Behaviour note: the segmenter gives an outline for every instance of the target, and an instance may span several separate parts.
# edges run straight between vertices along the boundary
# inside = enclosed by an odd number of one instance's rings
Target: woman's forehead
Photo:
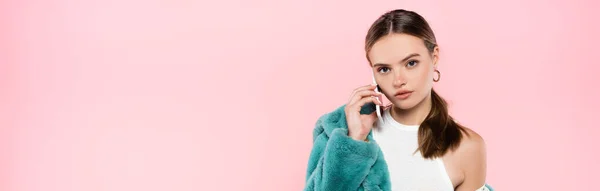
[[[405,58],[410,55],[415,54],[425,55],[427,53],[427,49],[422,39],[416,37],[411,35],[403,34],[393,34],[380,38],[371,48],[369,52],[369,56],[372,62],[396,62],[401,60]]]

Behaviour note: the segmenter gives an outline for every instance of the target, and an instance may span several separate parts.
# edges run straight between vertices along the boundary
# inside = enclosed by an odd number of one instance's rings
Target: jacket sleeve
[[[357,141],[349,137],[347,128],[336,128],[330,133],[329,138],[322,128],[317,122],[317,126],[313,132],[313,146],[309,158],[304,191],[350,191],[363,190],[363,182],[373,165],[376,161],[379,150],[377,144],[372,141],[367,142],[363,141]]]

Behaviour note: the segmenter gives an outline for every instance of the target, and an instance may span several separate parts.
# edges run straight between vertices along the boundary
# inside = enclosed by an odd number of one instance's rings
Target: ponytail
[[[433,90],[431,92],[432,105],[430,112],[420,126],[418,132],[418,140],[419,146],[417,150],[421,152],[421,155],[425,158],[432,158],[441,157],[450,149],[454,149],[458,147],[462,138],[461,132],[466,130],[462,126],[455,122],[451,116],[449,115],[446,101]]]

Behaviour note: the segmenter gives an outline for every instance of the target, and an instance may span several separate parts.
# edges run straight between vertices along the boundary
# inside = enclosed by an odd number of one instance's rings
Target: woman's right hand
[[[376,85],[366,85],[358,88],[354,90],[344,110],[345,110],[346,117],[348,128],[348,135],[355,140],[365,141],[369,133],[377,119],[377,115],[375,111],[367,115],[360,114],[361,109],[363,105],[367,103],[372,102],[378,105],[382,106],[381,98],[383,94],[375,91]]]

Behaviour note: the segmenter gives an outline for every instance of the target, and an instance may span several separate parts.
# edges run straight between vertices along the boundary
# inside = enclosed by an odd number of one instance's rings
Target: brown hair
[[[420,126],[418,132],[418,149],[424,158],[433,158],[443,156],[448,150],[457,148],[462,138],[461,131],[466,130],[449,115],[446,101],[441,97],[432,89],[431,93],[432,105],[430,112]],[[368,53],[377,40],[387,35],[395,33],[402,33],[411,35],[423,39],[424,43],[431,55],[437,46],[435,37],[432,30],[425,19],[417,13],[410,11],[401,9],[397,9],[386,13],[376,20],[371,26],[366,37],[365,48],[369,62]]]

